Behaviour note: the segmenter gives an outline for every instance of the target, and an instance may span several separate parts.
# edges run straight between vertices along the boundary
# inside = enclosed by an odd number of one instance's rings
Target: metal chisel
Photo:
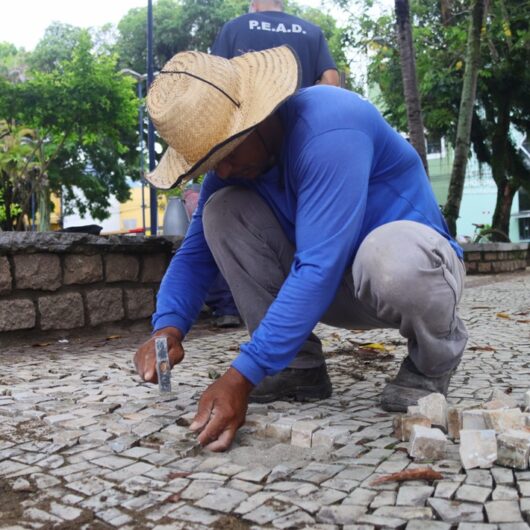
[[[161,393],[166,393],[171,392],[171,372],[168,354],[167,337],[155,338],[156,357],[157,365],[156,363],[158,377],[159,389]]]

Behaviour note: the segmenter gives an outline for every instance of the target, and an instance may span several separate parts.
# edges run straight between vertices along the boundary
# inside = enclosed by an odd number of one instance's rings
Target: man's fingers
[[[219,452],[227,450],[230,446],[234,438],[237,431],[238,430],[230,428],[223,431],[217,440],[207,445],[205,448],[210,451]]]
[[[197,413],[193,421],[189,427],[190,430],[194,432],[202,430],[209,421],[211,416],[213,405],[213,401],[209,400],[205,400],[201,399],[199,403],[199,408]]]
[[[228,427],[228,421],[220,415],[216,415],[214,410],[211,416],[209,421],[198,437],[198,441],[202,446],[206,446],[216,441],[219,437]]]

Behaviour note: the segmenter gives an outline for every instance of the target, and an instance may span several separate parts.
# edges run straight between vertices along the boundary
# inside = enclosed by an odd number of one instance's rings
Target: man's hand
[[[155,342],[155,337],[166,337],[167,339],[169,360],[171,368],[176,364],[180,363],[184,356],[184,350],[182,346],[183,334],[178,328],[168,327],[159,330],[146,342],[139,347],[134,357],[134,363],[137,371],[141,378],[145,381],[153,383],[157,383],[156,357]]]
[[[197,439],[201,445],[212,451],[222,451],[227,450],[234,438],[238,428],[244,424],[248,403],[248,398],[253,386],[246,378],[233,368],[229,368],[225,374],[205,390],[199,402],[198,411],[189,429],[196,432],[201,431]]]

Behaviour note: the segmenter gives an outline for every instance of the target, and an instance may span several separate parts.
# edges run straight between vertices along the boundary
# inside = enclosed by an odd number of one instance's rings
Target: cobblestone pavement
[[[200,392],[229,364],[245,334],[240,331],[187,340],[185,362],[172,373],[173,394],[161,397],[157,387],[141,383],[132,368],[134,346],[108,340],[65,350],[61,342],[0,350],[0,528],[88,528],[225,529],[268,528],[365,529],[380,528],[485,530],[530,528],[526,522],[530,515],[530,471],[518,472],[496,466],[489,470],[462,470],[456,445],[450,444],[445,460],[432,464],[445,475],[441,481],[372,484],[378,476],[419,466],[407,456],[406,445],[392,437],[392,416],[378,408],[378,395],[387,377],[395,372],[406,351],[405,342],[396,331],[347,332],[323,326],[318,330],[326,349],[334,390],[332,398],[316,403],[277,403],[250,406],[247,422],[229,453],[211,454],[198,447],[186,427],[195,410]],[[492,283],[482,279],[466,291],[461,310],[472,334],[463,363],[452,381],[449,403],[471,403],[488,399],[493,387],[507,391],[520,400],[530,385],[529,272]],[[369,343],[384,345],[386,350],[364,346]]]

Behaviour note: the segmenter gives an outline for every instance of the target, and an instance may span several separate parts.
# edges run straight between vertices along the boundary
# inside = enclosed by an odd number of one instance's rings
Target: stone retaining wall
[[[0,233],[0,331],[2,337],[17,336],[27,332],[50,333],[59,331],[89,329],[111,323],[127,324],[143,320],[147,322],[155,307],[155,297],[162,277],[172,255],[181,242],[181,238],[110,236],[52,232],[46,233],[5,233]],[[469,274],[509,272],[525,269],[529,258],[529,244],[490,243],[464,245],[466,267]]]
[[[0,233],[0,332],[5,336],[25,330],[44,332],[92,327],[115,322],[127,323],[149,318],[154,310],[156,293],[171,256],[180,243],[180,238],[146,238],[142,236],[100,236],[70,233],[4,233]]]
[[[523,270],[530,265],[530,245],[527,243],[481,243],[479,244],[466,244],[462,245],[464,252],[464,258],[466,269],[468,274],[487,274],[509,272]]]

